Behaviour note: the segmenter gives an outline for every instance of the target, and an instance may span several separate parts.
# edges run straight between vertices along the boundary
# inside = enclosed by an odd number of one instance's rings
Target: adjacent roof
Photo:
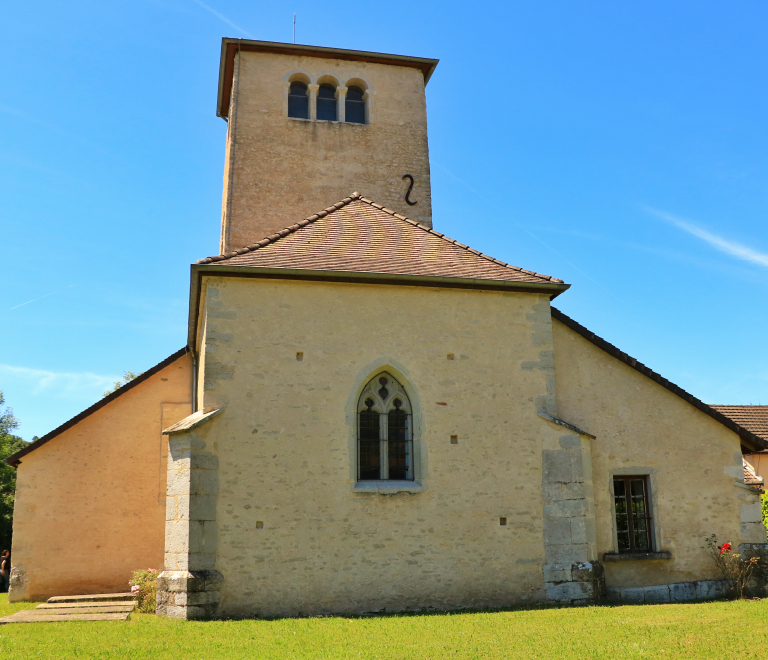
[[[354,192],[349,197],[322,211],[254,244],[226,254],[201,259],[196,263],[249,268],[294,269],[313,271],[391,274],[464,279],[548,285],[556,284],[557,294],[567,288],[560,279],[526,270],[495,259],[417,223]]]
[[[224,409],[219,408],[208,412],[198,411],[190,415],[162,431],[163,434],[171,435],[186,432],[195,429],[214,417],[222,413]]]
[[[4,460],[11,466],[17,466],[22,458],[94,413],[128,391],[137,386],[185,355],[188,351],[186,346],[118,389],[49,433],[12,455]]]
[[[742,459],[743,464],[744,476],[744,480],[745,484],[755,486],[761,487],[764,483],[764,479],[757,474],[749,463],[744,459]]]
[[[751,449],[763,450],[768,449],[768,439],[765,439],[746,426],[717,409],[724,406],[717,407],[708,405],[652,370],[634,358],[630,356],[575,321],[556,308],[551,307],[552,317],[561,322],[601,349],[659,384],[739,435],[743,443]]]
[[[768,405],[712,405],[711,407],[753,433],[759,436],[768,442]]]
[[[425,87],[440,60],[434,59],[361,51],[291,44],[228,38],[222,38],[217,109],[217,116],[228,117],[233,76],[235,54],[239,51],[283,54],[342,60],[366,62],[416,68],[423,72]]]

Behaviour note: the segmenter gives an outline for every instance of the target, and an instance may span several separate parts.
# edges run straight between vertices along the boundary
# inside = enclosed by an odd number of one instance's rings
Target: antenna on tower
[[[296,14],[294,11],[293,24],[293,42],[295,45],[296,41]]]

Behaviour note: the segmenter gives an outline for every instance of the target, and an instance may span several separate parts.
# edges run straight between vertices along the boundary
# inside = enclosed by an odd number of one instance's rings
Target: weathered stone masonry
[[[209,618],[216,613],[223,576],[215,569],[218,538],[218,524],[216,520],[216,508],[219,489],[218,476],[218,457],[208,449],[205,440],[191,430],[220,412],[215,411],[206,415],[198,413],[192,417],[199,417],[190,424],[181,423],[165,431],[169,434],[169,445],[166,518],[165,567],[158,579],[157,613],[174,618],[193,619]]]
[[[558,449],[542,449],[542,491],[544,518],[544,542],[547,562],[543,568],[546,595],[547,599],[554,602],[575,604],[596,601],[604,597],[605,587],[602,567],[597,560],[596,528],[593,495],[590,440],[591,436],[545,413],[540,413],[541,417],[575,432],[560,436]]]

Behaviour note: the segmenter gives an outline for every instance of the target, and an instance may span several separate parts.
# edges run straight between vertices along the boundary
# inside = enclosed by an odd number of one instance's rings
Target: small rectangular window
[[[619,553],[644,552],[653,552],[651,529],[651,520],[648,496],[648,483],[647,476],[614,476],[614,502]]]

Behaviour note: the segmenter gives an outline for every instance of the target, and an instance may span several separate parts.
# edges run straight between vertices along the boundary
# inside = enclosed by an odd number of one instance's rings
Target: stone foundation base
[[[548,564],[543,567],[545,585],[547,600],[554,603],[578,605],[599,602],[605,596],[605,583],[603,567],[600,563],[596,562],[582,562],[570,564]]]
[[[670,603],[723,598],[729,596],[729,588],[727,583],[723,581],[698,581],[693,582],[635,588],[607,588],[607,599],[609,603],[640,604]]]
[[[218,607],[220,590],[224,577],[216,570],[199,570],[197,571],[163,571],[159,576],[157,582],[157,598],[156,615],[189,620],[213,618]]]

